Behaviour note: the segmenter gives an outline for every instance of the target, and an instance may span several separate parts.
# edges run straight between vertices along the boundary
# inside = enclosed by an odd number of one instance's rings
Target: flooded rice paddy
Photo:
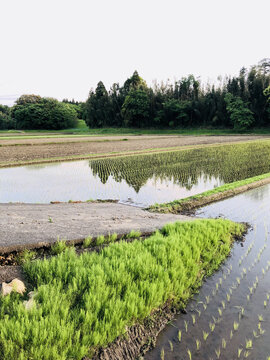
[[[202,360],[220,359],[229,360],[245,359],[260,360],[268,360],[270,356],[270,231],[270,184],[208,206],[198,211],[196,215],[200,217],[223,217],[240,222],[249,222],[252,226],[247,235],[244,243],[235,243],[231,255],[221,269],[204,283],[199,293],[187,306],[187,314],[181,314],[162,331],[158,338],[156,347],[145,356],[145,360],[168,359],[189,360],[193,359]]]
[[[114,199],[122,202],[144,207],[155,203],[162,203],[182,198],[212,189],[225,183],[231,182],[266,173],[270,171],[270,142],[217,146],[158,154],[105,159],[88,161],[90,160],[26,166],[0,169],[0,202],[48,203],[52,201],[83,201],[101,199]]]

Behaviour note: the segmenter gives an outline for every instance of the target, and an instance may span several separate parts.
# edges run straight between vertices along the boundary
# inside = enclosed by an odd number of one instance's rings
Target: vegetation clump
[[[229,253],[234,237],[243,234],[245,226],[226,220],[199,220],[166,225],[163,229],[143,241],[135,240],[129,243],[123,242],[111,244],[99,253],[84,253],[78,256],[73,248],[68,248],[56,257],[24,263],[24,270],[36,294],[35,299],[37,305],[30,310],[26,310],[20,296],[15,294],[0,299],[0,337],[1,359],[76,359],[80,360],[85,356],[91,356],[99,346],[107,345],[121,335],[125,334],[127,327],[149,316],[151,312],[168,302],[179,308],[184,305],[201,284],[204,276],[209,275],[217,268]]]

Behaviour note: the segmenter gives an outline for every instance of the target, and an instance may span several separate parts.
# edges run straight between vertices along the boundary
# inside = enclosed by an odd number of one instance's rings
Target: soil
[[[99,349],[91,359],[94,360],[132,360],[137,359],[144,355],[148,351],[155,346],[156,339],[158,335],[173,318],[174,318],[177,311],[176,307],[169,303],[166,303],[163,307],[155,311],[141,323],[135,325],[130,327],[125,335],[119,337],[112,343],[106,347]],[[86,357],[82,360],[90,360],[90,358]]]
[[[128,136],[130,137],[121,136],[121,139],[112,141],[112,136],[106,137],[102,137],[102,142],[99,137],[89,139],[81,138],[35,139],[16,139],[16,143],[24,143],[27,141],[34,142],[35,146],[0,146],[0,167],[12,163],[27,163],[33,161],[38,162],[46,159],[61,158],[67,160],[74,156],[83,158],[90,155],[123,152],[144,151],[147,149],[152,149],[176,147],[198,145],[227,143],[260,139],[269,139],[270,137],[264,136],[241,135],[231,136],[166,136]],[[0,140],[0,145],[5,145],[14,140]],[[48,140],[53,143],[47,144],[43,142]],[[123,141],[122,138],[128,138],[128,141]]]

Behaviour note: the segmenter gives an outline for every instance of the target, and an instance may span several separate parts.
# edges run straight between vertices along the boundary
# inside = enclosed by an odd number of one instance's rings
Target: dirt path
[[[160,228],[167,223],[179,220],[189,220],[193,218],[180,215],[150,213],[142,209],[121,204],[111,203],[82,203],[76,204],[62,203],[60,204],[0,204],[0,253],[2,253],[29,248],[40,247],[56,241],[58,236],[60,239],[71,240],[81,240],[90,235],[94,237],[101,235],[107,235],[115,232],[118,234],[124,234],[128,233],[132,230],[138,230],[144,233],[152,232]]]
[[[38,145],[38,139],[34,140],[36,141],[35,146],[0,146],[0,166],[3,166],[9,163],[38,161],[38,159],[69,158],[73,156],[85,156],[91,154],[101,154],[117,152],[124,152],[141,151],[147,149],[153,149],[197,145],[247,141],[259,139],[270,139],[270,137],[264,136],[244,136],[239,135],[235,136],[158,136],[146,136],[134,137],[125,141],[121,140],[109,141],[81,141],[77,137],[78,141],[69,143],[60,141],[52,144],[43,144]],[[103,140],[107,140],[105,136]],[[54,143],[57,139],[53,139]],[[39,139],[43,141],[45,139]]]
[[[39,137],[34,138],[26,139],[18,137],[14,139],[1,139],[0,135],[0,144],[3,146],[24,145],[49,144],[56,143],[63,143],[86,142],[99,142],[114,141],[139,140],[143,137],[144,139],[148,139],[167,138],[168,135],[118,135],[112,136],[108,135],[100,136],[96,136],[90,135],[92,136],[68,136],[56,137],[58,136],[43,138],[37,138]],[[178,137],[178,135],[169,135],[171,137]]]

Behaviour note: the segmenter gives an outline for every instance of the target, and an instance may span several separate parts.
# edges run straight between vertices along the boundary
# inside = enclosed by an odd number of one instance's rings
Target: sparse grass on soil
[[[150,316],[151,312],[159,308],[169,300],[179,308],[184,305],[201,284],[203,278],[216,270],[229,253],[234,238],[242,235],[245,229],[243,225],[220,219],[218,220],[199,220],[166,225],[163,229],[143,241],[135,240],[130,243],[122,242],[109,245],[99,253],[83,253],[79,257],[71,247],[57,256],[43,260],[27,261],[24,265],[24,271],[36,294],[34,298],[35,304],[31,310],[26,310],[21,295],[13,294],[0,298],[0,360],[13,359],[23,360],[30,359],[66,359],[81,359],[86,355],[90,356],[101,346],[105,346],[113,341],[120,335],[125,334],[128,327]]]
[[[0,167],[27,165],[27,164],[77,160],[83,159],[121,156],[154,152],[162,152],[172,150],[181,150],[189,148],[203,147],[207,147],[215,145],[250,142],[268,139],[263,136],[185,136],[181,137],[173,136],[164,136],[160,137],[156,136],[150,138],[149,136],[143,137],[144,136],[123,142],[123,138],[112,141],[108,141],[104,138],[100,141],[86,141],[85,139],[81,141],[59,142],[56,138],[55,143],[49,144],[45,144],[42,138],[43,143],[39,144],[35,142],[35,146],[7,146],[6,142],[4,146],[0,146]]]
[[[209,190],[199,194],[182,199],[173,201],[168,203],[159,204],[155,204],[149,207],[148,210],[156,212],[169,213],[179,213],[193,210],[216,201],[227,198],[246,191],[250,189],[254,188],[270,183],[270,172],[265,174],[226,184],[211,190]]]

